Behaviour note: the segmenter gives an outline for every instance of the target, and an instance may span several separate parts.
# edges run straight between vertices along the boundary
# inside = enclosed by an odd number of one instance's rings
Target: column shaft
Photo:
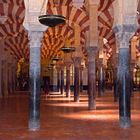
[[[32,130],[38,130],[40,127],[40,47],[30,47],[30,88],[31,92],[30,99],[30,104],[29,109],[30,107],[29,116],[29,129]]]
[[[104,70],[103,66],[100,66],[99,69],[99,75],[98,88],[98,93],[99,97],[102,96],[103,96],[104,92]]]
[[[120,126],[124,128],[129,127],[130,127],[130,122],[131,124],[130,118],[131,120],[130,111],[130,97],[131,89],[130,78],[129,61],[129,48],[120,48],[119,51],[119,59],[118,74],[117,73],[118,78],[118,82],[119,96],[119,108],[120,122]]]
[[[61,93],[63,96],[64,92],[64,71],[65,70],[61,69]]]
[[[2,97],[2,61],[1,63],[2,59],[1,61],[1,55],[0,57],[0,97]]]
[[[67,67],[66,70],[66,97],[70,97],[70,67]]]
[[[80,68],[80,92],[83,92],[83,68]]]
[[[114,101],[117,102],[119,97],[118,88],[117,75],[117,68],[114,68],[113,71],[113,78],[114,90],[113,88],[114,92]]]
[[[43,35],[42,32],[30,32],[29,36],[30,38],[30,74],[29,72],[30,78],[30,91],[31,91],[29,103],[29,130],[34,131],[39,130],[40,128],[40,87],[41,83],[40,74],[40,50],[42,35]]]
[[[95,59],[96,60],[97,47],[89,47],[88,49],[87,47],[88,55],[88,109],[91,110],[96,109],[96,66],[95,61],[96,63]]]
[[[57,70],[57,87],[59,93],[60,91],[60,70]]]
[[[74,102],[79,102],[79,67],[74,66]]]

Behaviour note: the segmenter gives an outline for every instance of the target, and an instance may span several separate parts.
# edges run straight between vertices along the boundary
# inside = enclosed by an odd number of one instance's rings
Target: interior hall
[[[140,46],[140,0],[0,0],[0,140],[140,140]]]

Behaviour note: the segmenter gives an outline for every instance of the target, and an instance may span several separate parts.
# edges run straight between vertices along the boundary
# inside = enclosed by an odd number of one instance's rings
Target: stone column
[[[80,67],[80,92],[83,92],[83,69],[84,69],[82,65]]]
[[[61,66],[61,95],[64,95],[64,66]]]
[[[12,83],[12,88],[13,94],[16,89],[17,83],[17,62],[14,58],[13,62],[12,71],[12,80],[13,78]]]
[[[99,71],[98,72],[99,76],[98,74],[99,78],[98,76],[99,80],[98,78],[99,81],[98,82],[98,95],[99,97],[103,96],[104,92],[104,71],[103,62],[103,58],[99,58],[99,66],[98,64],[99,68],[98,66]]]
[[[113,61],[112,59],[113,63],[113,80],[114,90],[113,88],[114,92],[113,91],[114,94],[114,102],[117,102],[119,98],[118,85],[117,80],[117,76],[118,62],[118,53],[116,52],[116,48],[117,46],[114,47],[115,49],[113,52],[113,59],[112,57]]]
[[[88,109],[91,110],[96,109],[96,65],[95,63],[96,59],[97,47],[89,47],[88,49],[87,47],[88,57]]]
[[[2,64],[1,55],[1,51],[0,53],[0,99],[2,96]],[[0,48],[0,50],[1,50],[1,49]]]
[[[134,82],[133,77],[134,79],[134,73],[135,61],[131,60],[130,64],[130,68],[131,82],[131,96],[135,95],[133,93]]]
[[[11,77],[12,75],[11,81],[12,83],[11,84],[12,94],[14,94],[15,88],[14,75],[15,71],[14,73],[14,66],[12,65],[11,75],[12,73]]]
[[[73,57],[72,60],[73,58],[74,68],[74,102],[79,102],[79,88],[80,90],[79,85],[79,77],[80,67],[81,61],[81,57]]]
[[[98,33],[98,9],[100,2],[99,0],[85,0],[88,13],[89,13],[89,23],[90,21],[89,31],[87,35],[86,42],[87,51],[88,55],[88,109],[91,110],[96,109],[96,102],[95,98],[96,94],[96,64],[95,64],[96,59],[96,55],[98,48],[97,50],[98,44]]]
[[[57,87],[59,93],[60,91],[60,70],[61,69],[57,68]]]
[[[138,1],[136,0],[130,1],[132,0],[122,0],[124,1],[119,0],[115,0],[113,3],[114,9],[114,30],[117,42],[119,43],[119,54],[118,71],[117,76],[119,95],[119,113],[120,127],[125,128],[129,128],[131,125],[131,105],[130,101],[131,89],[131,85],[130,66],[130,46],[129,42],[132,37],[137,29],[138,25],[137,20],[137,13]]]
[[[68,62],[67,64],[67,62],[65,63],[66,67],[66,97],[70,97],[70,91],[71,93],[70,88],[70,69],[71,63]]]
[[[135,26],[133,25],[122,25],[120,26],[116,26],[114,29],[116,37],[116,38],[119,44],[119,54],[118,71],[117,75],[119,98],[119,113],[120,125],[122,128],[126,128],[130,127],[131,123],[131,109],[130,105],[131,105],[130,101],[131,89],[131,84],[130,67],[130,55],[129,42],[131,38],[134,33],[133,31],[134,31]]]
[[[31,92],[30,97],[29,116],[29,129],[34,131],[39,129],[40,127],[40,52],[41,40],[43,36],[43,33],[41,32],[35,32],[31,31],[33,32],[29,32],[30,46],[30,88]]]
[[[4,96],[8,96],[8,66],[7,55],[7,51],[4,51],[4,56],[2,62],[2,95]]]
[[[130,65],[131,81],[131,88],[132,86],[131,91],[132,96],[134,94],[132,93],[133,91],[134,80],[133,82],[134,75],[133,72],[134,74],[134,70],[136,59],[136,49],[139,45],[139,37],[140,36],[136,35],[132,37],[134,38],[131,39],[131,47],[130,45],[131,51],[130,50],[131,54],[130,52],[131,56]]]
[[[11,63],[8,63],[8,67],[7,76],[7,81],[8,85],[7,83],[8,90],[8,94],[12,93],[11,92],[11,86],[10,75],[10,71]]]
[[[8,64],[7,62],[8,66],[7,77],[8,82],[7,80],[8,84],[8,93],[11,94],[12,92],[12,56],[8,50],[7,52],[7,58]]]

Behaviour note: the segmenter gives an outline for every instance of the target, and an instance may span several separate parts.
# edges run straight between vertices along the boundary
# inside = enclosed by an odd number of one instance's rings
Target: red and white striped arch
[[[7,19],[3,22],[0,22],[0,40],[3,39],[5,39],[5,44],[8,50],[9,49],[11,51],[11,55],[12,54],[18,59],[24,56],[24,57],[28,57],[29,53],[27,46],[27,42],[28,42],[27,36],[24,29],[22,25],[24,19],[25,11],[24,0],[1,0],[0,3],[0,15],[6,18]]]
[[[5,45],[13,55],[14,53],[15,55],[18,59],[23,58],[27,59],[29,58],[29,54],[28,41],[27,33],[26,32],[22,32],[22,33],[15,37],[12,37],[5,39]]]

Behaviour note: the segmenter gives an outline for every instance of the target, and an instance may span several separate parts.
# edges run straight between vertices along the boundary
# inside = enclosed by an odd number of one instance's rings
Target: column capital
[[[82,65],[80,65],[80,70],[83,71],[84,70],[84,66]]]
[[[43,37],[43,32],[39,31],[30,31],[28,34],[29,39],[30,41],[29,40],[30,47],[40,47],[41,46],[41,42]]]
[[[98,51],[98,48],[95,46],[89,46],[91,47],[87,47],[87,52],[89,60],[91,58],[95,59],[93,58],[95,58]]]
[[[61,66],[57,65],[56,66],[56,70],[59,71],[61,70]]]
[[[137,24],[123,24],[119,25],[116,25],[113,29],[113,30],[115,34],[118,33],[125,33],[123,32],[131,33],[135,33],[135,31],[136,31],[138,27]]]
[[[98,67],[103,67],[103,58],[99,58],[98,61]]]
[[[72,63],[70,62],[64,62],[64,63],[66,67],[66,69],[69,69]]]
[[[24,0],[25,6],[25,18],[23,24],[23,26],[27,29],[25,30],[32,31],[45,31],[47,28],[48,27],[41,24],[40,23],[38,19],[38,16],[41,14],[45,14],[46,12],[46,6],[48,2],[47,0],[45,1],[41,0],[37,1],[31,0]]]
[[[122,24],[124,25],[119,25],[115,26],[113,30],[114,30],[116,39],[120,46],[120,48],[128,48],[129,46],[129,42],[132,37],[134,34],[137,28],[137,26],[136,25],[128,24]]]
[[[75,67],[80,67],[81,62],[82,58],[80,57],[73,57],[72,59]]]

